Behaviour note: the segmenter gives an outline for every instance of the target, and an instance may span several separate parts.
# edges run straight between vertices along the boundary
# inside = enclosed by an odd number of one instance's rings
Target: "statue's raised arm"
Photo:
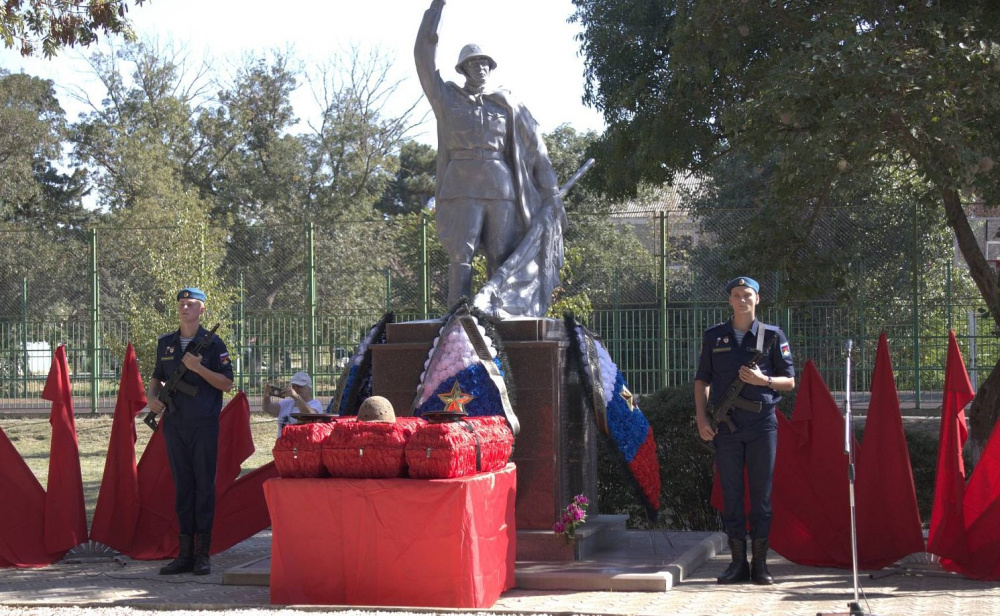
[[[438,29],[445,4],[444,0],[434,0],[425,12],[415,41],[414,56],[420,83],[436,117],[438,141],[435,213],[439,238],[450,259],[448,295],[450,307],[462,297],[472,297],[472,261],[477,251],[485,255],[488,275],[491,279],[517,250],[517,263],[507,263],[509,289],[505,283],[485,309],[501,316],[543,316],[547,310],[562,264],[562,230],[566,221],[557,181],[538,126],[526,108],[505,91],[488,89],[487,82],[498,63],[477,44],[467,44],[460,50],[454,70],[464,79],[464,84],[444,80],[437,65]],[[529,233],[533,226],[555,227]]]

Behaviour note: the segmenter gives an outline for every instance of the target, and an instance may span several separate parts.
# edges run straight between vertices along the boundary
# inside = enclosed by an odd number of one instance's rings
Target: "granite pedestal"
[[[498,333],[510,363],[516,397],[514,410],[522,429],[515,439],[513,459],[518,468],[515,518],[518,532],[517,560],[553,560],[574,559],[572,552],[559,548],[551,529],[575,494],[585,494],[593,504],[588,515],[597,515],[596,488],[596,428],[584,405],[584,396],[576,370],[572,369],[567,353],[569,345],[563,322],[555,319],[519,319],[507,319],[497,324]],[[398,417],[409,414],[427,355],[441,327],[441,321],[391,323],[386,330],[386,343],[372,347],[372,393],[390,399]]]

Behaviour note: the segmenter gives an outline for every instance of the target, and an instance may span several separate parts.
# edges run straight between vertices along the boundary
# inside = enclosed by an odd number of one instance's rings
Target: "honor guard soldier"
[[[158,337],[156,362],[147,392],[148,408],[162,416],[163,435],[176,493],[175,507],[179,528],[179,556],[158,571],[162,575],[192,572],[196,575],[210,574],[209,557],[215,505],[215,483],[222,395],[233,388],[233,371],[226,346],[221,339],[201,326],[200,321],[205,311],[206,294],[198,288],[188,287],[177,293],[177,306],[180,325],[178,330]],[[156,396],[173,373],[183,366],[187,368],[181,379],[190,395],[179,390],[169,397],[169,406]],[[189,345],[194,349],[203,339],[205,344],[200,354],[185,353]]]
[[[755,311],[760,300],[758,282],[745,276],[732,279],[725,288],[733,314],[730,320],[714,326],[704,332],[698,369],[695,378],[696,419],[700,437],[713,443],[724,503],[723,522],[733,560],[717,581],[722,585],[752,581],[758,584],[773,584],[773,579],[767,568],[768,539],[772,515],[771,497],[777,440],[777,422],[775,406],[781,399],[781,393],[795,388],[795,375],[789,343],[780,328],[762,323],[755,318]],[[744,468],[748,479],[750,502],[749,523],[752,548],[752,567],[747,561],[747,518],[744,508]]]

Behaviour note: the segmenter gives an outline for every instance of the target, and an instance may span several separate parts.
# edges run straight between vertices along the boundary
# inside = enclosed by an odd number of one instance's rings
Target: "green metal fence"
[[[425,217],[405,224],[390,220],[297,228],[302,247],[289,261],[260,267],[256,256],[234,261],[231,250],[222,268],[229,302],[212,304],[208,321],[222,320],[239,388],[254,394],[264,380],[282,381],[301,368],[314,375],[316,397],[325,400],[333,395],[337,378],[364,332],[389,309],[402,321],[434,317],[444,312],[446,260]],[[0,230],[10,250],[0,257],[12,261],[0,274],[0,413],[49,407],[40,397],[55,347],[66,344],[76,409],[83,412],[113,408],[126,343],[149,346],[166,329],[149,323],[176,323],[170,298],[163,292],[137,310],[133,304],[143,297],[142,275],[128,276],[149,254],[130,255],[122,246],[145,230],[72,230],[41,236],[33,229]],[[812,359],[832,390],[843,390],[844,340],[854,339],[855,391],[867,390],[879,333],[888,335],[898,386],[918,409],[931,414],[942,382],[949,327],[956,331],[973,381],[985,379],[1000,353],[1000,343],[977,298],[969,298],[963,269],[953,267],[950,253],[931,258],[923,250],[922,262],[909,265],[913,271],[934,267],[946,274],[931,287],[914,275],[918,288],[901,288],[867,303],[859,296],[846,303],[831,300],[774,303],[787,272],[763,273],[761,318],[786,330],[798,367]],[[697,264],[670,248],[691,240],[673,235],[664,213],[622,227],[644,238],[646,256],[576,274],[559,292],[564,296],[586,292],[593,304],[581,318],[600,336],[637,394],[690,383],[696,366],[702,331],[729,316],[729,308],[717,290],[722,263]],[[363,236],[374,248],[355,257],[341,247],[346,238]],[[26,249],[45,241],[44,259]],[[143,351],[139,362],[151,367],[151,358]]]

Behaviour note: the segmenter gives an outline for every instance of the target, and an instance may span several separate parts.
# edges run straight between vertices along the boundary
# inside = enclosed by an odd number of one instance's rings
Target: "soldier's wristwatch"
[[[772,387],[772,377],[768,376],[767,381],[767,387]]]

